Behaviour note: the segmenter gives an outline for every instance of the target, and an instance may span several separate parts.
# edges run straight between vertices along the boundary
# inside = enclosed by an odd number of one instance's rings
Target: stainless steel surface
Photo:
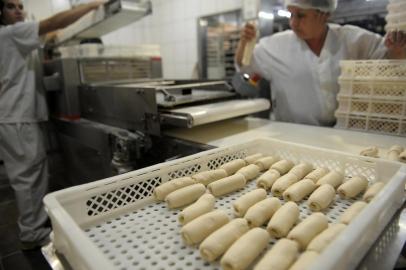
[[[56,44],[57,46],[74,39],[80,40],[79,39],[99,37],[136,21],[151,13],[152,11],[152,6],[150,1],[139,1],[135,2],[130,0],[111,0],[104,5],[103,7],[88,14],[83,17],[75,23],[64,29],[59,32],[56,39]]]

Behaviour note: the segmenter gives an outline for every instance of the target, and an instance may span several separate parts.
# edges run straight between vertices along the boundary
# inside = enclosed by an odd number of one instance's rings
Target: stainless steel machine
[[[44,62],[44,82],[48,92],[48,97],[54,125],[61,149],[65,157],[65,164],[72,176],[69,184],[77,184],[106,177],[181,156],[205,150],[209,147],[164,137],[162,131],[169,128],[199,126],[226,119],[255,113],[269,109],[270,103],[265,99],[242,99],[227,81],[211,81],[167,80],[162,78],[161,58],[159,48],[148,46],[124,47],[95,44],[73,45],[63,48],[60,42],[53,50],[54,59]],[[66,36],[78,38],[84,36],[74,31],[83,32],[84,23],[80,21],[69,29],[69,33],[62,32],[57,40],[72,43]],[[151,9],[145,8],[145,1],[133,1],[132,7],[138,14],[142,9],[144,15],[148,15]],[[114,14],[118,16],[123,9],[123,4],[112,4],[120,1],[110,1],[104,8],[121,7]],[[105,21],[110,19],[110,11],[101,13],[106,15]],[[93,33],[90,26],[84,32]],[[103,20],[97,20],[96,26],[101,24]],[[141,7],[135,8],[139,2]]]

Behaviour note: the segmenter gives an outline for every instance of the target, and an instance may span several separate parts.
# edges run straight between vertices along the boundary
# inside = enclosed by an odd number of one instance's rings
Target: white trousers
[[[4,161],[5,167],[11,186],[15,193],[19,214],[18,223],[20,231],[20,240],[24,242],[42,242],[48,235],[51,229],[43,227],[47,217],[42,201],[48,189],[48,168],[43,130],[40,123],[26,123],[8,124],[0,123],[0,158]]]

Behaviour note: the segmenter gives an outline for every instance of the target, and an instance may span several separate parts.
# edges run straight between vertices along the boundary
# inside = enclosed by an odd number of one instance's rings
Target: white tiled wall
[[[159,44],[161,47],[164,77],[174,79],[186,79],[193,78],[197,73],[195,70],[198,61],[197,32],[197,18],[199,17],[236,9],[241,8],[242,0],[152,0],[153,10],[153,14],[142,19],[124,28],[104,36],[103,40],[105,44],[120,44],[124,45],[143,44]]]

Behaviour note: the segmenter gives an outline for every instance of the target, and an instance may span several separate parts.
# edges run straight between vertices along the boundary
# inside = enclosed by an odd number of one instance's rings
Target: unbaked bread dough
[[[243,174],[246,180],[246,181],[250,181],[256,178],[260,173],[259,167],[258,166],[254,164],[250,164],[250,165],[243,167],[236,172],[236,173],[240,173]]]
[[[290,173],[297,175],[297,176],[299,179],[303,179],[306,175],[313,171],[313,167],[312,164],[305,162],[301,162],[293,167],[289,172]]]
[[[297,261],[293,264],[289,270],[297,270],[312,269],[308,267],[313,264],[315,262],[319,255],[317,252],[311,251],[304,251],[300,256]]]
[[[210,193],[217,197],[236,191],[243,188],[246,184],[246,182],[245,177],[241,174],[234,174],[236,175],[229,176],[225,178],[215,181],[209,184],[207,187]]]
[[[213,210],[215,205],[215,197],[211,194],[204,194],[193,204],[189,206],[182,210],[178,217],[179,222],[183,225],[187,224],[188,223],[192,220],[198,217]]]
[[[241,168],[245,166],[246,166],[246,162],[242,159],[235,159],[220,166],[219,169],[224,169],[227,173],[228,176],[232,175]]]
[[[299,245],[301,250],[305,250],[307,246],[314,238],[328,227],[328,219],[324,214],[320,213],[314,213],[301,222],[290,231],[287,238],[296,241]]]
[[[316,169],[305,176],[304,179],[309,179],[313,180],[314,183],[317,183],[317,181],[328,173],[329,171],[328,169],[321,167],[320,168],[316,168]]]
[[[180,232],[183,240],[187,245],[192,245],[200,243],[203,240],[209,235],[224,225],[229,222],[229,218],[225,212],[221,210],[217,210],[204,214],[196,218],[188,223],[184,226],[182,228]]]
[[[259,262],[254,268],[254,270],[270,270],[268,269],[277,270],[288,270],[289,268],[294,262],[299,253],[299,248],[298,244],[294,241],[287,239],[281,239],[265,254]]]
[[[313,211],[320,211],[326,208],[332,203],[335,198],[335,190],[331,185],[327,184],[323,184],[314,191],[310,196],[308,200],[308,204],[310,209]]]
[[[368,204],[362,201],[358,201],[353,204],[342,214],[340,218],[340,222],[347,225],[362,211],[365,206]]]
[[[340,172],[336,171],[330,171],[330,172],[321,178],[317,181],[317,185],[329,184],[333,187],[336,188],[340,185],[341,185],[344,179],[344,174]]]
[[[347,199],[354,198],[360,193],[365,191],[368,186],[368,181],[366,177],[359,175],[357,175],[348,180],[338,187],[337,191],[341,198]]]
[[[196,181],[190,177],[181,177],[183,178],[179,178],[171,180],[162,184],[154,189],[154,197],[158,200],[163,201],[168,194],[178,189],[194,184],[196,184]]]
[[[300,212],[299,208],[296,203],[292,202],[287,202],[278,209],[274,214],[270,220],[268,224],[267,229],[270,235],[276,238],[281,238],[285,237],[296,222],[298,220]]]
[[[248,164],[254,164],[256,161],[264,156],[262,153],[255,153],[257,154],[250,155],[244,158],[244,159],[247,165]]]
[[[243,270],[247,268],[261,253],[265,249],[268,244],[270,237],[266,230],[259,228],[253,228],[242,236],[235,242],[232,245],[226,252],[220,261],[221,265],[224,270]]]
[[[192,178],[196,180],[196,182],[204,184],[206,186],[212,182],[224,178],[228,176],[226,171],[223,169],[217,169],[215,170],[203,171],[192,176]]]
[[[399,154],[399,160],[402,162],[406,162],[406,150],[402,152]]]
[[[284,191],[293,184],[297,182],[299,180],[298,176],[289,172],[288,174],[282,176],[278,179],[275,182],[272,186],[271,191],[275,196],[280,197],[281,197]]]
[[[395,151],[399,153],[399,154],[405,150],[404,147],[403,147],[399,145],[394,145],[390,147],[389,151]]]
[[[269,157],[265,157],[261,158],[254,163],[260,168],[260,171],[264,171],[269,169],[271,166],[272,165],[278,161],[279,161],[279,158],[277,157],[271,156],[267,156]]]
[[[379,193],[384,186],[385,184],[382,182],[377,182],[375,183],[369,187],[363,196],[363,200],[368,203]]]
[[[294,164],[292,161],[288,160],[280,160],[272,165],[271,168],[276,170],[282,175],[286,174],[289,170],[293,168]]]
[[[270,219],[274,214],[281,206],[281,202],[278,198],[272,197],[274,198],[267,198],[261,201],[260,201],[249,208],[244,217],[247,220],[248,224],[251,228],[255,227],[259,227],[261,226],[270,220]]]
[[[346,228],[346,224],[337,223],[339,224],[333,224],[331,225],[325,230],[318,235],[311,241],[307,247],[307,250],[312,251],[314,251],[320,253]]]
[[[375,157],[375,158],[379,157],[379,151],[377,147],[375,146],[371,146],[369,147],[368,147],[360,151],[360,155],[362,156]]]
[[[277,170],[271,169],[264,173],[257,179],[256,183],[258,188],[262,188],[266,190],[269,190],[277,179],[280,178],[281,175],[280,174]]]
[[[255,189],[243,195],[235,201],[234,201],[232,205],[233,205],[234,213],[236,217],[243,217],[249,208],[258,202],[265,199],[267,197],[267,193],[266,190],[262,189]]]
[[[198,183],[200,184],[195,184],[181,188],[172,192],[166,196],[165,200],[169,208],[178,208],[183,206],[188,205],[194,202],[201,196],[206,192],[206,187],[202,184]]]
[[[400,161],[399,155],[404,151],[404,148],[402,146],[398,145],[393,145],[389,150],[387,156],[388,154],[388,159],[391,160],[396,161]]]
[[[202,258],[207,261],[211,262],[215,260],[228,250],[228,248],[239,238],[249,230],[249,228],[246,220],[242,218],[238,218],[232,220],[228,223],[212,233],[200,244],[199,250]]]
[[[310,179],[304,179],[290,186],[287,190],[283,192],[283,196],[286,201],[291,201],[298,202],[314,191],[317,187],[317,185]]]

